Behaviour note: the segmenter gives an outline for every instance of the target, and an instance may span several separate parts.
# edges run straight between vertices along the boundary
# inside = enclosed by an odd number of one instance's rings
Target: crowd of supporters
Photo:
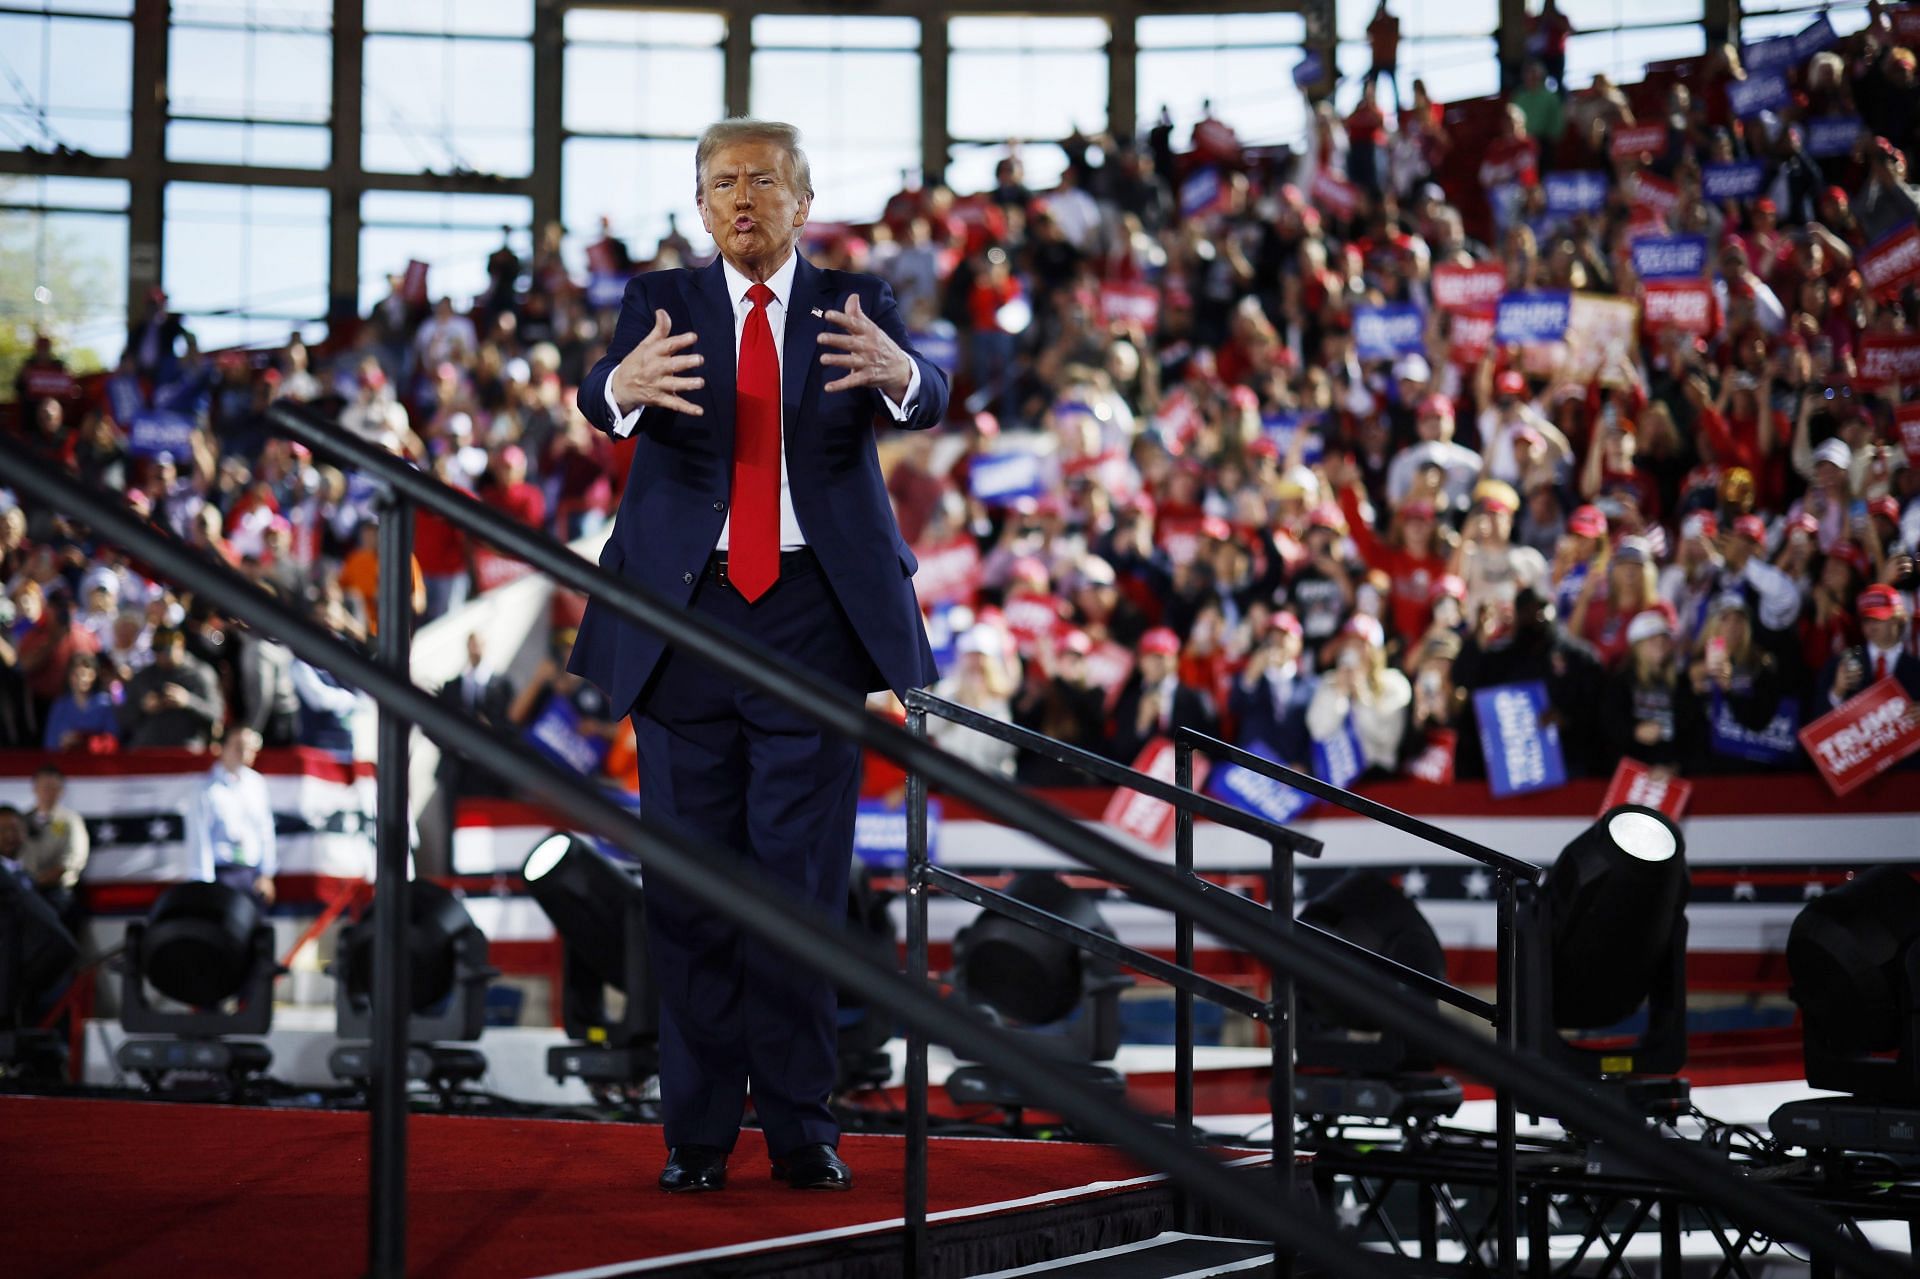
[[[1876,7],[1865,30],[1841,39],[1821,31],[1654,68],[1642,85],[1564,84],[1565,24],[1544,23],[1533,59],[1506,99],[1442,107],[1415,80],[1403,105],[1390,40],[1353,111],[1317,104],[1304,150],[1242,148],[1226,121],[1206,118],[1185,141],[1163,121],[1137,142],[1073,136],[1055,189],[1029,190],[1015,147],[987,191],[903,190],[871,225],[811,225],[803,248],[818,263],[887,278],[920,346],[953,373],[953,416],[940,432],[884,436],[881,449],[951,698],[1128,762],[1171,728],[1191,724],[1306,767],[1335,738],[1352,742],[1368,775],[1481,775],[1475,691],[1539,680],[1573,773],[1608,775],[1622,756],[1687,773],[1808,767],[1794,731],[1885,675],[1920,696],[1913,627],[1920,451],[1920,231],[1906,157],[1920,141],[1919,25]],[[696,260],[677,230],[639,261],[605,229],[574,271],[549,226],[527,260],[502,247],[481,298],[430,300],[425,272],[396,272],[387,298],[328,347],[204,356],[160,296],[99,396],[70,394],[50,349],[21,373],[25,438],[341,632],[375,631],[372,488],[274,434],[263,413],[278,398],[310,403],[528,524],[570,537],[593,532],[615,509],[626,453],[572,410],[573,388],[603,347],[625,275]],[[0,739],[62,750],[207,742],[227,720],[257,727],[269,742],[340,746],[351,691],[163,586],[59,516],[26,503],[1,516]],[[431,619],[520,569],[421,515],[415,609]],[[496,716],[526,729],[555,698],[616,767],[622,728],[563,668],[565,633],[534,686],[502,701]],[[948,746],[1037,785],[1078,779],[977,735],[949,734]]]

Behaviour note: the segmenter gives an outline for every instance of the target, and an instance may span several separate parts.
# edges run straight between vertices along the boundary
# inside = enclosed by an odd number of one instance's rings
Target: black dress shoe
[[[659,1187],[669,1193],[692,1193],[724,1189],[726,1182],[728,1152],[717,1148],[695,1145],[683,1145],[672,1150],[658,1180]]]
[[[834,1147],[823,1143],[804,1146],[772,1161],[774,1179],[785,1181],[792,1189],[850,1191],[853,1182],[851,1168],[839,1158]]]

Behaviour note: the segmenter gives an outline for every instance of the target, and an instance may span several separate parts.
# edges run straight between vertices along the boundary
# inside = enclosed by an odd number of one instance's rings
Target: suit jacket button
[[[688,572],[683,574],[683,583],[688,584],[692,584],[694,581],[694,573]]]
[[[726,503],[723,501],[716,501],[713,505],[713,509],[717,512],[723,512],[726,508]]]

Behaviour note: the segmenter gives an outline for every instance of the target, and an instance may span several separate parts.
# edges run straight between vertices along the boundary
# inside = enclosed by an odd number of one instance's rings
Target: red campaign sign
[[[73,392],[76,383],[71,375],[63,369],[57,368],[36,367],[25,371],[25,391],[30,398],[65,398]]]
[[[1457,750],[1457,733],[1450,729],[1431,729],[1427,731],[1425,747],[1407,763],[1406,771],[1414,780],[1437,785],[1451,785],[1455,778],[1455,762]]]
[[[1494,307],[1505,291],[1506,278],[1504,267],[1497,263],[1477,263],[1470,266],[1447,264],[1434,267],[1431,273],[1433,302],[1439,310],[1450,313],[1481,312]]]
[[[1156,331],[1161,296],[1155,286],[1142,284],[1108,283],[1101,287],[1100,299],[1103,316],[1108,324],[1138,324],[1149,336]]]
[[[1683,816],[1692,794],[1693,784],[1676,776],[1655,770],[1638,760],[1623,757],[1603,798],[1599,811],[1602,815],[1621,804],[1633,804],[1655,809],[1676,822]]]
[[[1041,637],[1049,635],[1065,611],[1063,602],[1057,596],[1049,595],[1020,594],[1009,597],[1004,603],[1002,612],[1008,629],[1015,639],[1023,656],[1031,656],[1037,648]]]
[[[1909,712],[1913,704],[1898,681],[1891,676],[1881,679],[1828,714],[1800,729],[1799,739],[1836,795],[1844,796],[1920,749],[1920,725],[1910,721]]]
[[[1647,330],[1652,333],[1674,330],[1705,337],[1715,331],[1713,287],[1705,280],[1662,280],[1643,283],[1643,313]]]
[[[1886,297],[1897,295],[1902,288],[1920,278],[1920,226],[1911,225],[1877,242],[1869,248],[1859,261],[1863,280],[1869,292],[1877,296]]]
[[[1163,518],[1156,524],[1156,540],[1174,565],[1182,566],[1191,562],[1198,553],[1204,517],[1197,516]]]
[[[1903,403],[1895,410],[1895,420],[1910,465],[1920,468],[1920,402]]]
[[[969,603],[980,585],[981,558],[977,543],[963,535],[938,546],[926,546],[914,548],[919,567],[913,580],[922,607],[954,603]]]
[[[1643,171],[1634,174],[1629,187],[1631,204],[1655,212],[1663,221],[1671,214],[1679,201],[1679,190],[1676,184]]]
[[[1090,682],[1106,691],[1106,705],[1109,712],[1117,700],[1120,692],[1132,673],[1135,662],[1134,654],[1126,647],[1112,640],[1106,640],[1094,646],[1086,658],[1087,671]]]
[[[428,299],[428,264],[417,260],[410,260],[406,267],[401,290],[401,298],[410,305],[424,306]]]
[[[1920,333],[1885,334],[1875,333],[1861,338],[1856,383],[1870,389],[1894,382],[1910,383],[1920,380]]]
[[[1465,367],[1476,365],[1489,354],[1492,348],[1496,327],[1496,314],[1490,310],[1486,312],[1454,315],[1451,326],[1450,359],[1453,364]]]
[[[486,547],[476,547],[474,557],[478,590],[483,592],[507,585],[531,574],[534,570],[524,561],[501,555]]]
[[[1325,168],[1317,168],[1310,184],[1309,195],[1314,204],[1337,217],[1344,219],[1351,218],[1358,206],[1361,194],[1359,188]]]
[[[1103,824],[1128,834],[1155,849],[1166,848],[1172,839],[1177,813],[1171,804],[1128,789],[1115,789],[1102,816]],[[1175,780],[1176,751],[1172,741],[1157,736],[1147,744],[1133,764],[1135,770],[1169,784]],[[1193,761],[1193,789],[1197,792],[1202,788],[1208,771],[1208,760],[1196,754]]]
[[[1632,158],[1642,154],[1649,154],[1658,157],[1666,151],[1668,143],[1667,129],[1664,123],[1616,129],[1610,145],[1610,155],[1616,159]]]

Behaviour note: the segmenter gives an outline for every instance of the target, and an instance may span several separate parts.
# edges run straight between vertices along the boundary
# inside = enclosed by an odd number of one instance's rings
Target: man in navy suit
[[[1230,708],[1237,725],[1236,734],[1238,745],[1265,744],[1279,761],[1299,770],[1310,767],[1312,741],[1305,718],[1316,686],[1316,679],[1299,668],[1304,639],[1301,624],[1293,614],[1282,611],[1272,614],[1264,641],[1250,653],[1245,667],[1231,688]]]
[[[639,440],[603,565],[767,646],[792,665],[835,683],[855,705],[871,690],[922,687],[936,675],[911,577],[918,567],[893,518],[875,448],[875,421],[922,429],[941,422],[948,402],[943,373],[913,350],[888,286],[873,276],[818,270],[795,251],[814,194],[795,128],[768,122],[731,119],[708,128],[696,150],[696,204],[720,257],[705,268],[647,273],[630,282],[612,343],[580,388],[578,407],[600,429]],[[753,873],[834,920],[844,916],[859,776],[859,750],[764,694],[725,678],[598,604],[588,605],[569,667],[605,690],[617,715],[634,711],[644,819],[740,852]],[[646,884],[650,951],[661,998],[661,1089],[669,1157],[659,1183],[668,1192],[721,1189],[749,1087],[778,1177],[799,1189],[844,1189],[852,1185],[828,1102],[838,1066],[832,985],[654,879]]]

